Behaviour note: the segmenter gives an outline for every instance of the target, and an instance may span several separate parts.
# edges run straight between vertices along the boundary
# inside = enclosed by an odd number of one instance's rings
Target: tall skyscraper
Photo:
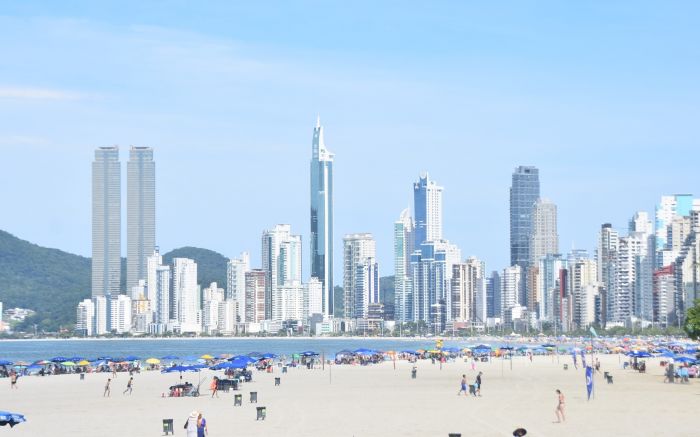
[[[332,172],[334,155],[325,146],[322,126],[318,118],[313,134],[312,147],[312,157],[310,167],[310,214],[311,276],[319,279],[323,285],[323,316],[332,316],[334,307],[333,298],[333,176]]]
[[[501,287],[500,274],[496,271],[492,271],[490,276],[486,280],[487,318],[495,318],[500,317],[501,311]]]
[[[366,318],[369,303],[379,303],[378,276],[376,261],[376,242],[370,233],[348,234],[343,238],[344,248],[344,300],[345,318]]]
[[[158,291],[158,283],[157,274],[158,268],[162,266],[162,257],[159,252],[159,249],[156,247],[152,254],[147,259],[146,290],[147,288],[146,298],[153,303],[150,304],[154,305]]]
[[[518,265],[513,265],[515,266],[506,267],[503,271],[501,278],[501,319],[505,320],[507,312],[517,305],[519,305],[517,301],[517,294],[521,287],[522,275],[522,268]]]
[[[613,309],[615,305],[615,290],[617,261],[620,243],[619,232],[613,229],[611,223],[606,223],[601,226],[599,235],[596,255],[597,257],[597,269],[598,281],[602,288],[601,290],[604,301],[601,307],[601,321],[605,324],[612,319]]]
[[[95,159],[92,165],[92,297],[103,296],[108,297],[120,294],[121,264],[121,178],[118,146],[111,147],[100,147],[95,152]]]
[[[518,166],[512,175],[512,185],[510,191],[510,244],[511,266],[520,266],[522,274],[520,288],[516,297],[518,303],[524,306],[526,299],[526,286],[527,280],[526,276],[531,259],[530,247],[532,231],[532,218],[533,208],[540,195],[539,171],[536,167],[528,166]]]
[[[258,323],[265,320],[266,308],[265,309],[266,279],[266,272],[261,269],[254,269],[245,273],[245,303],[246,307],[245,314],[245,322],[250,323]]]
[[[559,238],[557,228],[557,208],[555,204],[546,199],[537,199],[533,207],[532,218],[532,231],[530,239],[530,265],[537,266],[541,258],[549,254],[554,254],[559,253]]]
[[[693,198],[691,194],[675,194],[677,195],[662,196],[660,202],[657,206],[655,212],[655,220],[656,250],[662,250],[666,249],[668,228],[675,216],[676,217],[689,216],[693,202]]]
[[[410,215],[409,209],[405,209],[401,214],[399,220],[394,223],[394,259],[395,279],[394,283],[395,289],[395,320],[399,322],[413,321],[413,297],[410,267],[410,256],[414,248],[413,238],[414,234],[414,228],[413,221]]]
[[[128,291],[141,280],[147,278],[147,258],[152,255],[155,247],[155,164],[153,160],[153,150],[149,147],[136,147],[132,146],[130,150],[130,156],[127,166],[127,278],[126,285]]]
[[[485,323],[486,321],[487,302],[486,295],[486,282],[484,276],[484,263],[473,256],[464,261],[466,262],[454,264],[452,268],[451,290],[452,292],[451,315],[451,319],[455,321]]]
[[[414,183],[414,206],[415,228],[414,248],[418,251],[424,242],[441,240],[443,235],[442,220],[442,201],[443,187],[437,185],[435,181],[431,180],[426,172],[425,175],[421,175],[418,182]]]
[[[273,312],[273,302],[278,299],[275,295],[282,286],[300,286],[302,278],[301,256],[302,252],[300,235],[291,235],[291,226],[287,224],[280,224],[269,230],[263,232],[262,241],[262,268],[266,273],[265,284],[266,288],[265,303],[266,319],[271,321]]]

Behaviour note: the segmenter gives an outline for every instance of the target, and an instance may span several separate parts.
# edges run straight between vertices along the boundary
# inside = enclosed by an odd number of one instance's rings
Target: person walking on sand
[[[197,421],[197,437],[206,437],[208,434],[208,429],[206,419],[204,418],[203,417],[202,413],[199,413]]]
[[[128,391],[131,396],[132,392],[133,382],[133,377],[130,377],[130,378],[127,383],[127,386],[123,393],[124,394],[126,394]]]
[[[18,377],[17,372],[16,372],[13,370],[10,375],[11,389],[17,389],[17,383]]]
[[[565,421],[565,399],[563,394],[558,388],[556,391],[558,398],[558,403],[555,412],[557,419],[558,420],[554,423],[559,423],[563,421]]]
[[[477,375],[475,382],[476,394],[477,396],[481,396],[481,392],[482,380],[481,375],[482,377],[482,372],[480,371]]]
[[[211,398],[212,396],[212,398],[216,396],[218,399],[218,377],[214,376],[214,377],[210,385],[210,389],[212,392]]]
[[[111,393],[110,384],[111,386],[111,380],[109,377],[105,385],[105,388],[103,393],[103,397],[109,397]]]
[[[457,396],[461,395],[462,392],[464,392],[465,396],[468,396],[467,386],[467,382],[466,375],[463,374],[462,376],[461,383],[461,387],[459,391],[458,392]]]
[[[198,427],[200,414],[196,411],[192,411],[185,422],[184,429],[186,429],[186,437],[198,437]]]

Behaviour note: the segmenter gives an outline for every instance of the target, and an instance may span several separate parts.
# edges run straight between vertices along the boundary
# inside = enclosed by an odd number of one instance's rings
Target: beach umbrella
[[[211,360],[215,358],[211,355],[207,354],[203,355],[199,358],[206,360]]]
[[[43,360],[38,360],[40,361],[36,361],[32,364],[39,365],[44,365],[51,364],[51,361]]]
[[[163,360],[175,360],[179,359],[179,357],[174,355],[167,355],[161,358]]]
[[[69,358],[58,356],[59,357],[54,357],[50,359],[51,362],[58,363],[69,361]]]
[[[262,355],[263,360],[264,359],[272,359],[277,358],[277,355],[273,353],[266,353]]]
[[[147,364],[160,364],[160,360],[156,358],[148,358],[146,361]]]
[[[173,366],[168,368],[161,370],[161,373],[183,372],[192,371],[197,372],[201,371],[199,367],[191,366]]]
[[[228,359],[228,361],[232,361],[239,360],[245,361],[247,364],[251,364],[257,362],[258,360],[254,358],[246,356],[241,355],[239,356],[235,356],[233,357]]]
[[[26,421],[24,415],[16,413],[12,413],[4,411],[0,411],[0,426],[10,425],[11,428],[18,424]]]
[[[129,355],[123,358],[124,361],[133,362],[131,361],[136,361],[140,360],[140,358],[136,356],[132,355]]]
[[[102,357],[97,357],[95,361],[113,361],[115,360],[111,357],[109,356],[104,356]]]
[[[244,360],[232,360],[234,361],[229,361],[218,364],[209,368],[212,370],[235,369],[242,369],[246,368],[248,363]]]
[[[262,355],[262,353],[258,352],[250,352],[250,353],[246,355],[249,357],[253,357],[259,359]]]
[[[311,356],[315,356],[319,355],[319,354],[313,351],[303,351],[305,352],[301,352],[300,355],[307,357]]]
[[[673,358],[675,362],[680,363],[694,363],[696,360],[694,358],[683,356],[677,356]]]
[[[91,364],[86,360],[82,360],[78,362],[77,365],[81,366],[85,366]]]
[[[13,362],[12,362],[5,360],[0,360],[0,366],[9,366],[13,365]]]
[[[74,356],[69,359],[69,361],[71,361],[76,362],[81,361],[85,359],[86,358],[78,356]]]
[[[71,361],[66,361],[61,363],[61,365],[68,367],[71,367],[76,365],[77,364]]]

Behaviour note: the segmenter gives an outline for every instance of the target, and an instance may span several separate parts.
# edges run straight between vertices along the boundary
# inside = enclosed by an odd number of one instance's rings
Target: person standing
[[[13,370],[10,374],[11,389],[17,389],[17,383],[18,377],[17,372]]]
[[[197,421],[197,437],[206,437],[208,434],[208,429],[206,420],[201,413],[199,413]]]
[[[468,395],[467,388],[467,382],[466,375],[463,374],[462,376],[461,383],[461,387],[457,395],[458,397],[463,391],[466,397]]]
[[[477,375],[475,382],[476,390],[476,395],[481,396],[481,392],[482,380],[481,375],[482,377],[482,372],[480,371]]]
[[[186,437],[198,437],[198,427],[200,414],[196,411],[192,411],[188,417],[184,426],[186,430]]]
[[[123,393],[124,394],[128,393],[126,392],[128,391],[131,396],[132,392],[133,382],[133,377],[130,377],[130,378],[127,383],[127,386]]]
[[[103,397],[109,397],[111,393],[111,387],[110,389],[111,384],[111,380],[109,377],[106,383],[103,394]]]
[[[555,412],[557,419],[556,423],[560,423],[561,421],[565,421],[565,399],[563,394],[558,388],[556,391],[558,398],[558,403]]]
[[[216,396],[218,399],[218,377],[214,376],[214,377],[210,385],[210,389],[212,392],[211,398],[212,396],[212,398]]]

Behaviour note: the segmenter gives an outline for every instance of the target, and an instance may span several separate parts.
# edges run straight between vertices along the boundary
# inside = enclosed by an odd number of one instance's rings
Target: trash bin
[[[237,379],[233,379],[231,383],[231,389],[235,391],[238,390],[239,390],[239,381]]]
[[[255,391],[251,391],[250,394],[250,403],[257,403],[257,392]]]
[[[411,371],[411,375],[412,379],[416,379],[417,375],[417,368],[414,367]]]
[[[259,420],[265,420],[266,416],[266,407],[262,406],[264,407],[258,407],[256,408],[257,414],[256,421]]]
[[[275,380],[275,386],[279,386],[281,382],[281,378],[280,377],[276,377]]]
[[[163,431],[163,435],[174,434],[174,432],[173,419],[163,419],[162,421]]]
[[[235,394],[234,397],[234,406],[242,406],[242,394]]]
[[[563,367],[564,370],[568,370],[568,364],[564,364]]]
[[[80,379],[81,381],[85,379],[85,374],[83,373],[80,374]]]
[[[283,366],[285,367],[282,367],[282,373],[287,373],[287,366]]]

